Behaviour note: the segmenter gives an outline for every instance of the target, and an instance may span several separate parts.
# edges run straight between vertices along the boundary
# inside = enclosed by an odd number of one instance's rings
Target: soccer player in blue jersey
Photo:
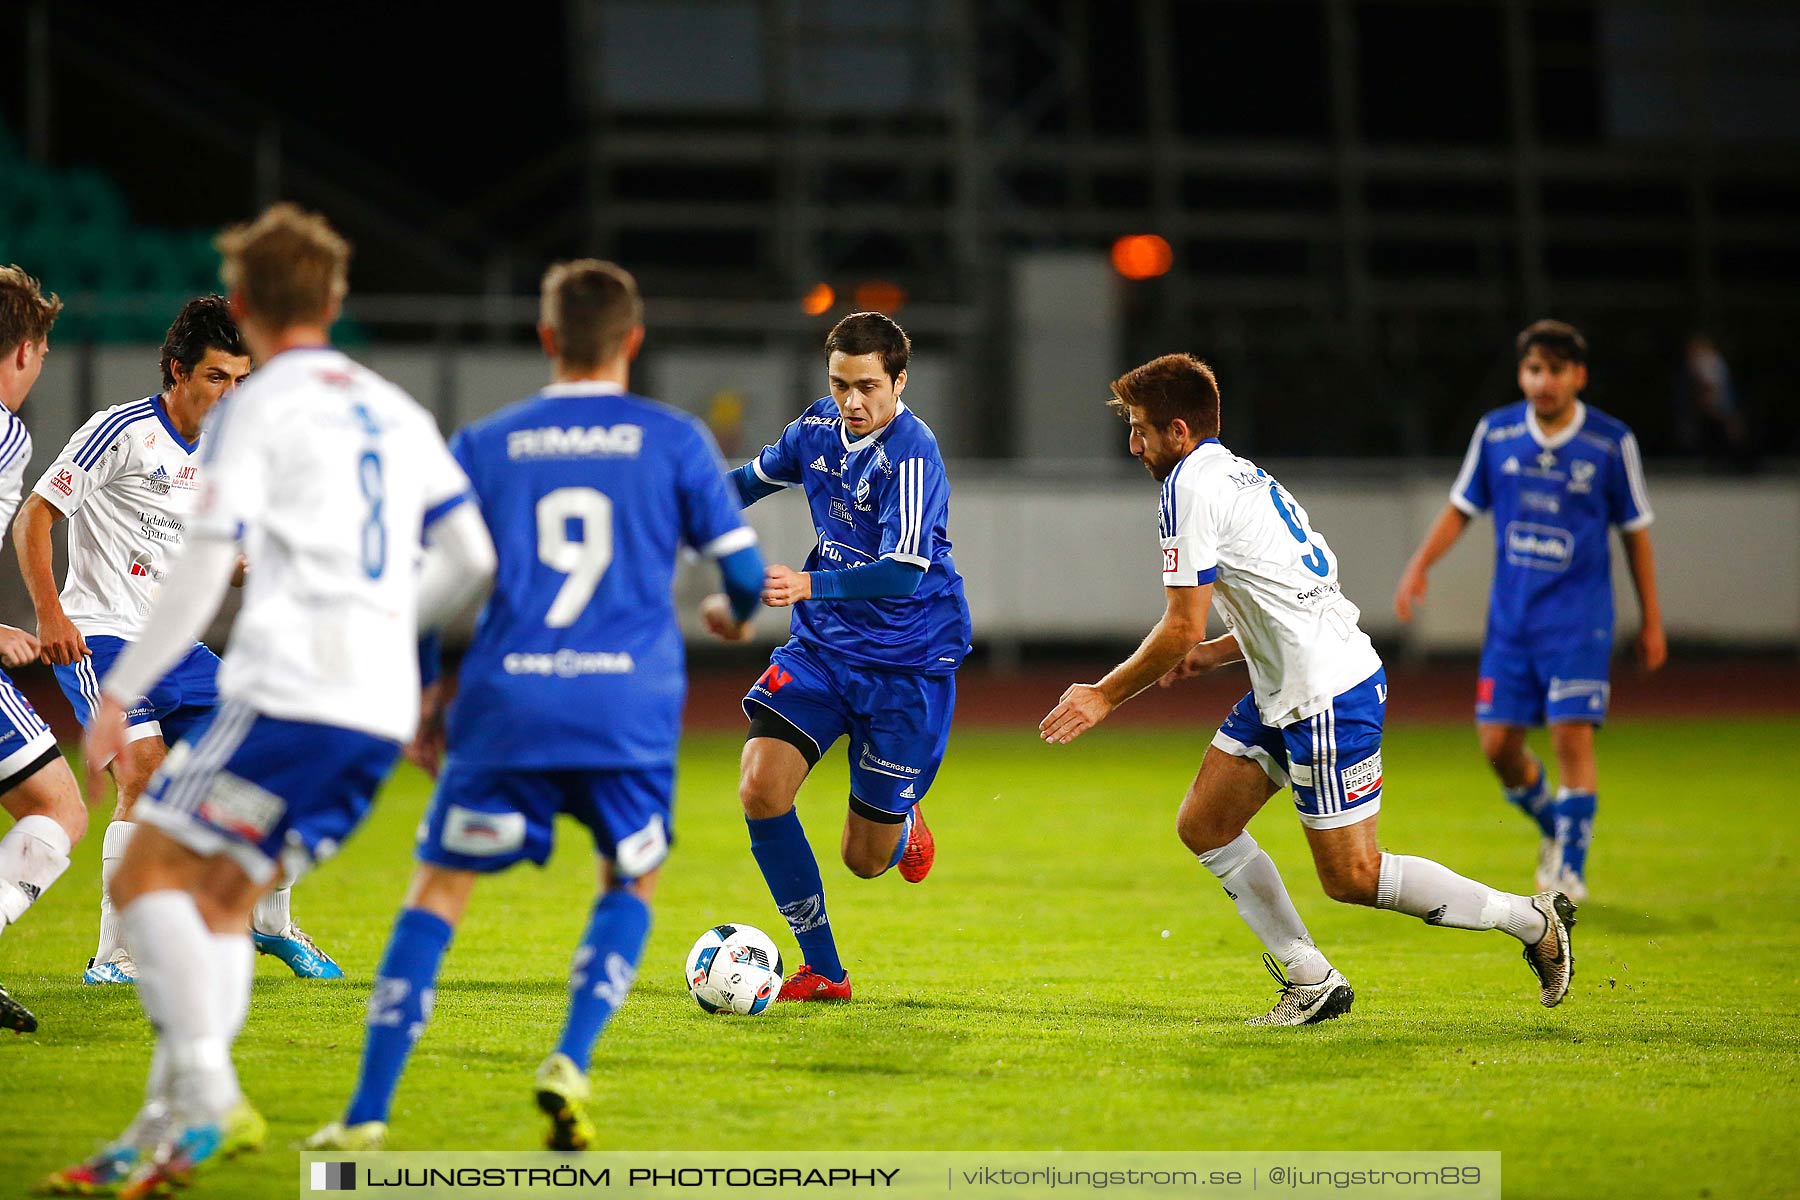
[[[49,728],[4,674],[0,671],[0,807],[15,821],[0,839],[0,935],[21,917],[68,868],[71,849],[87,831],[87,815],[79,790]],[[49,333],[62,306],[56,295],[44,295],[37,280],[16,266],[0,266],[0,528],[18,503],[31,453],[31,438],[17,412],[37,380],[49,350]],[[0,666],[16,668],[37,660],[41,647],[36,638],[22,629],[0,624]],[[36,1017],[0,986],[0,1028],[27,1034],[37,1029]]]
[[[710,434],[692,417],[627,391],[630,367],[643,339],[640,296],[630,275],[614,264],[585,260],[553,266],[543,280],[539,335],[556,382],[454,437],[451,450],[468,474],[499,551],[498,579],[460,670],[460,690],[450,710],[447,759],[421,833],[419,862],[373,987],[359,1082],[344,1117],[313,1134],[309,1149],[379,1149],[404,1061],[431,1014],[439,965],[477,879],[527,860],[542,865],[550,855],[554,818],[565,811],[590,828],[601,862],[602,887],[573,960],[568,1011],[558,1046],[537,1071],[535,1097],[551,1121],[551,1149],[583,1150],[595,1135],[586,1111],[588,1067],[597,1036],[631,989],[650,924],[649,901],[669,844],[675,761],[685,687],[684,650],[670,591],[678,554],[685,545],[717,560],[727,589],[702,604],[709,626],[732,641],[746,637],[762,578],[762,563]]]
[[[1667,658],[1649,529],[1652,516],[1636,439],[1627,425],[1579,400],[1588,378],[1586,341],[1577,329],[1562,322],[1542,319],[1517,335],[1518,380],[1524,399],[1489,413],[1479,422],[1445,508],[1415,553],[1396,590],[1395,613],[1406,622],[1427,589],[1427,573],[1479,512],[1492,511],[1496,554],[1488,621],[1479,672],[1476,713],[1481,747],[1511,801],[1535,821],[1541,834],[1536,886],[1561,891],[1578,903],[1587,897],[1585,870],[1596,804],[1595,732],[1607,715],[1614,618],[1608,534],[1618,528],[1641,609],[1636,658],[1646,671],[1659,669]],[[1527,731],[1548,721],[1559,783],[1553,795],[1545,766],[1527,747]]]
[[[742,702],[750,724],[741,764],[740,791],[754,856],[803,953],[804,963],[779,991],[780,1000],[849,1000],[852,991],[827,918],[820,870],[793,806],[808,772],[840,736],[848,735],[851,785],[841,850],[844,863],[859,877],[876,878],[897,864],[907,882],[921,882],[934,863],[935,843],[918,809],[945,755],[954,704],[954,673],[969,649],[970,618],[947,536],[949,484],[930,428],[901,401],[911,343],[902,329],[885,315],[865,311],[840,320],[825,342],[831,395],[817,401],[733,476],[745,506],[787,487],[802,488],[818,538],[801,572],[777,563],[768,566],[762,601],[773,607],[795,607],[791,635]]]

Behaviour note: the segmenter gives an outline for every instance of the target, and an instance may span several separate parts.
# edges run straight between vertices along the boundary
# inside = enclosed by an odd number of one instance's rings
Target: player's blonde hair
[[[554,263],[546,272],[541,283],[540,322],[555,333],[559,358],[567,366],[595,369],[618,355],[632,329],[643,322],[643,303],[634,277],[615,263],[590,258]]]
[[[62,301],[53,293],[46,296],[42,291],[38,280],[16,265],[0,266],[0,354],[11,353],[22,344],[41,342],[46,338],[63,306]]]
[[[223,258],[221,274],[228,291],[240,295],[247,315],[272,329],[323,322],[348,291],[347,275],[352,245],[319,214],[309,212],[289,202],[272,205],[252,222],[227,228],[214,241]]]

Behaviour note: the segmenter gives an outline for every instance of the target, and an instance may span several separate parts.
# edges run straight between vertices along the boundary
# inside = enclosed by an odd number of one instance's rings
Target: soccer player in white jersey
[[[1180,839],[1218,879],[1267,951],[1263,959],[1283,991],[1273,1010],[1248,1022],[1255,1025],[1305,1025],[1346,1014],[1355,998],[1352,987],[1313,943],[1271,859],[1245,830],[1249,821],[1274,793],[1289,785],[1324,889],[1333,900],[1405,912],[1434,925],[1505,932],[1520,940],[1547,1008],[1564,1000],[1574,971],[1569,938],[1575,906],[1557,891],[1526,897],[1499,892],[1426,859],[1382,852],[1375,826],[1382,792],[1381,738],[1387,691],[1385,672],[1338,580],[1337,560],[1300,505],[1274,478],[1220,444],[1219,392],[1211,368],[1189,355],[1168,355],[1138,367],[1114,382],[1112,406],[1129,422],[1131,451],[1162,484],[1160,535],[1166,613],[1132,656],[1095,684],[1073,684],[1040,725],[1043,739],[1068,744],[1146,687],[1245,661],[1252,686],[1217,733],[1179,810]],[[1204,641],[1207,614],[1216,593],[1230,631]]]
[[[104,410],[85,422],[43,474],[21,508],[13,528],[22,572],[35,604],[41,648],[78,720],[86,727],[94,712],[100,679],[135,635],[177,551],[200,487],[204,420],[220,398],[248,376],[251,362],[223,296],[205,296],[187,302],[168,330],[161,352],[162,392]],[[82,977],[87,984],[134,983],[135,974],[110,893],[110,882],[135,828],[130,809],[171,744],[200,737],[216,712],[218,658],[198,641],[171,671],[128,710],[128,745],[109,765],[118,796],[103,838],[99,942]],[[341,977],[341,969],[290,921],[289,889],[282,887],[259,900],[251,935],[258,951],[280,957],[298,976]],[[52,528],[68,519],[68,569],[60,595],[54,583]]]
[[[85,834],[88,819],[81,795],[49,729],[5,675],[0,671],[0,805],[15,822],[0,840],[0,934],[20,919],[37,898],[68,868],[71,848]],[[15,265],[0,267],[0,521],[8,519],[19,500],[31,451],[31,438],[17,414],[40,373],[49,348],[49,334],[62,304],[55,295],[44,296],[37,281]],[[0,665],[13,669],[38,659],[38,640],[23,630],[0,624]],[[27,1034],[38,1028],[34,1015],[0,987],[0,1027]]]
[[[136,638],[103,680],[89,739],[92,756],[104,760],[126,744],[126,709],[168,671],[216,612],[241,548],[254,564],[220,672],[221,710],[204,735],[173,749],[134,807],[139,827],[112,883],[128,946],[139,968],[139,996],[158,1036],[145,1105],[124,1135],[92,1158],[53,1177],[50,1186],[118,1187],[124,1198],[160,1194],[206,1161],[260,1144],[266,1127],[240,1092],[229,1051],[249,1006],[253,952],[245,932],[254,902],[282,874],[291,879],[333,853],[356,826],[418,721],[417,632],[458,610],[493,567],[493,547],[433,419],[402,391],[331,347],[326,336],[345,292],[349,246],[322,218],[283,203],[218,239],[232,308],[259,371],[219,407],[210,426],[202,494],[190,521],[183,551]]]

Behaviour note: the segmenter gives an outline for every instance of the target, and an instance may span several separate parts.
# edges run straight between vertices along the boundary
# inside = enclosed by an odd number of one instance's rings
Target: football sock
[[[1544,837],[1551,838],[1556,837],[1555,820],[1555,804],[1549,784],[1548,772],[1540,759],[1532,755],[1532,762],[1536,769],[1536,780],[1530,784],[1518,787],[1502,787],[1508,801],[1523,811],[1537,823]]]
[[[1333,968],[1313,943],[1286,890],[1273,861],[1246,831],[1228,844],[1198,856],[1199,862],[1217,877],[1241,917],[1267,949],[1284,967],[1290,982],[1303,985],[1321,983]]]
[[[916,818],[916,805],[907,815],[901,829],[900,836],[886,869],[891,870],[899,863],[905,852]]]
[[[1541,940],[1546,931],[1546,920],[1527,897],[1495,891],[1480,883],[1460,876],[1429,859],[1385,853],[1381,854],[1376,907],[1398,911],[1418,917],[1429,924],[1472,930],[1501,929],[1529,945]]]
[[[257,932],[267,935],[278,936],[285,932],[291,920],[291,887],[277,887],[266,894],[257,901],[252,911],[251,928]]]
[[[1593,792],[1580,792],[1565,788],[1558,790],[1555,806],[1555,823],[1554,832],[1561,854],[1563,867],[1578,876],[1583,876],[1597,805],[1597,795]]]
[[[780,816],[763,819],[746,818],[753,854],[778,908],[799,943],[805,963],[823,977],[837,982],[845,976],[828,920],[819,868],[795,809]]]
[[[624,1003],[633,983],[651,923],[650,909],[639,897],[621,888],[605,892],[595,903],[589,923],[574,957],[570,979],[570,1002],[558,1049],[585,1072],[590,1062],[595,1041],[614,1012]]]
[[[0,841],[0,931],[20,919],[33,902],[59,878],[69,865],[70,837],[56,821],[42,814],[32,814],[18,820]]]
[[[178,1111],[190,1119],[221,1119],[241,1098],[230,1059],[224,1009],[227,1002],[214,966],[213,936],[204,924],[191,895],[182,891],[161,890],[141,896],[120,913],[126,944],[139,968],[138,995],[166,1056],[167,1090]]]
[[[436,914],[411,907],[400,912],[370,993],[365,1041],[357,1088],[346,1112],[345,1125],[387,1120],[392,1098],[411,1049],[429,1019],[435,996],[435,977],[452,935],[452,927]]]
[[[213,933],[211,946],[212,962],[218,981],[223,1028],[228,1044],[235,1040],[243,1027],[248,1013],[254,969],[255,951],[248,936],[240,933],[228,934]]]
[[[94,957],[96,963],[106,962],[123,944],[123,933],[120,920],[111,898],[111,881],[123,858],[136,828],[136,822],[115,820],[107,826],[102,843],[101,886],[101,914],[99,938]]]

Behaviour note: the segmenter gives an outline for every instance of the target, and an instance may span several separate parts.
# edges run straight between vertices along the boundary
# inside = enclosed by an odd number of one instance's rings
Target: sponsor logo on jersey
[[[858,765],[861,769],[894,777],[907,779],[919,777],[922,773],[921,768],[890,762],[876,755],[869,743],[863,741]]]
[[[1502,442],[1521,435],[1527,431],[1528,427],[1526,423],[1521,422],[1511,425],[1490,429],[1485,439],[1491,443]]]
[[[1303,592],[1296,593],[1294,598],[1296,602],[1304,603],[1322,598],[1326,596],[1341,592],[1341,586],[1336,580],[1318,586]]]
[[[72,475],[67,468],[58,471],[51,481],[53,487],[66,496],[72,496]]]
[[[1547,698],[1550,703],[1559,703],[1586,698],[1586,706],[1590,711],[1601,712],[1605,710],[1610,693],[1610,683],[1603,679],[1564,679],[1553,677],[1550,681]]]
[[[158,494],[167,495],[171,489],[171,481],[165,467],[159,465],[149,477],[147,482],[149,489]]]
[[[220,770],[214,777],[208,792],[197,808],[197,815],[207,823],[252,842],[261,842],[285,814],[286,803],[278,796],[245,779]]]
[[[509,853],[523,846],[527,836],[526,817],[520,812],[493,813],[481,812],[454,804],[447,807],[440,847],[451,852],[474,857],[491,857]]]
[[[854,524],[854,520],[848,506],[841,497],[833,497],[830,502],[830,516],[847,524]]]
[[[840,419],[836,417],[810,416],[803,416],[802,421],[802,426],[828,426],[835,427],[840,423]]]
[[[1567,490],[1572,494],[1585,494],[1590,492],[1593,478],[1597,470],[1595,462],[1582,459],[1576,459],[1570,463],[1570,478]]]
[[[1232,472],[1228,474],[1228,480],[1241,490],[1246,488],[1258,486],[1262,482],[1263,474],[1260,469],[1256,471]]]
[[[154,567],[152,558],[147,552],[139,551],[133,555],[128,568],[128,575],[135,577],[161,578],[161,573]]]
[[[1539,570],[1558,572],[1566,571],[1573,557],[1574,537],[1568,530],[1522,522],[1510,522],[1505,529],[1505,553],[1508,564]]]
[[[564,648],[553,653],[514,653],[503,656],[502,667],[509,675],[550,676],[565,678],[593,675],[623,675],[635,672],[635,664],[631,654],[624,652],[583,652]]]
[[[1163,572],[1168,573],[1179,571],[1179,548],[1175,547],[1163,548]]]
[[[1561,502],[1556,496],[1538,491],[1523,491],[1520,496],[1521,506],[1526,509],[1555,515],[1560,512]],[[1570,490],[1574,490],[1573,484]]]
[[[509,459],[635,457],[642,451],[643,429],[639,425],[622,423],[614,426],[552,427],[512,431],[508,436],[507,450]]]
[[[136,509],[135,514],[139,522],[139,531],[141,536],[159,542],[177,545],[182,543],[185,527],[181,520],[161,514]]]
[[[916,790],[915,785],[909,783],[906,788],[899,793],[899,797],[903,799],[916,799]]]

